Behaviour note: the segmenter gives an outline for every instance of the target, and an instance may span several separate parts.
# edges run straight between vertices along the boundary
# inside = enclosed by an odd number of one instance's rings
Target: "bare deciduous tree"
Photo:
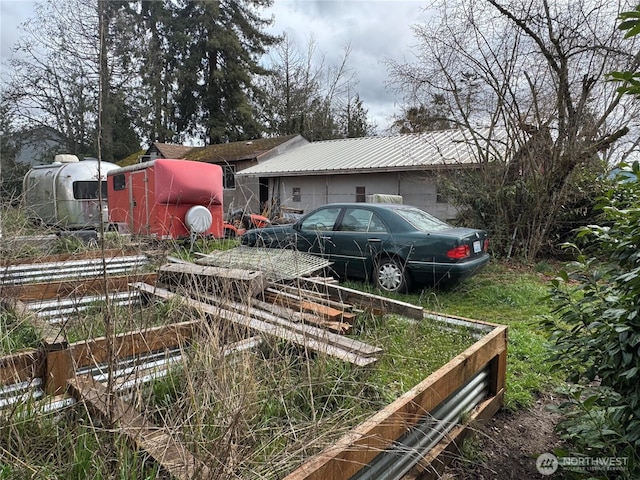
[[[481,181],[458,179],[450,184],[450,198],[471,221],[492,230],[502,252],[511,254],[516,251],[526,259],[533,259],[556,239],[566,220],[565,212],[586,212],[589,197],[595,195],[594,182],[601,177],[604,164],[621,153],[625,145],[619,140],[638,124],[638,106],[621,96],[613,83],[606,82],[605,73],[616,70],[635,70],[638,60],[633,46],[617,29],[617,16],[629,5],[593,0],[559,2],[515,0],[485,0],[480,2],[465,0],[454,4],[442,1],[431,5],[434,13],[432,23],[414,27],[419,46],[414,63],[390,63],[393,85],[405,93],[409,105],[427,104],[424,100],[438,94],[446,99],[448,120],[471,131],[480,126],[492,126],[507,134],[506,155],[488,155],[486,150],[479,152]]]
[[[98,3],[75,0],[60,2],[37,3],[35,16],[26,22],[24,35],[15,48],[17,53],[9,62],[9,77],[3,86],[3,94],[16,109],[22,124],[16,127],[36,128],[40,126],[54,130],[65,145],[66,152],[82,155],[95,155],[98,107],[98,84],[102,75],[104,109],[102,113],[104,160],[114,161],[114,136],[123,134],[124,115],[122,110],[135,73],[134,45],[136,40],[132,30],[127,27],[125,3],[117,1],[106,5],[104,17],[107,34],[102,55],[98,34]],[[133,144],[140,140],[133,134]],[[130,123],[127,128],[132,131]]]
[[[286,34],[270,59],[272,74],[265,82],[265,89],[269,101],[263,113],[271,131],[279,135],[301,134],[311,141],[353,136],[364,136],[373,132],[374,126],[367,121],[367,111],[355,90],[357,83],[354,73],[348,66],[350,47],[346,46],[340,63],[334,67],[327,67],[324,62],[324,56],[317,53],[313,37],[308,40],[306,53],[301,53]]]

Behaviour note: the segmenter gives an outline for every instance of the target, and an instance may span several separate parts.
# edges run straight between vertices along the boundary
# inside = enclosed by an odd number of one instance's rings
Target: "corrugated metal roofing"
[[[492,137],[491,150],[504,151],[504,132],[486,129],[479,129],[473,138],[467,130],[450,130],[416,134],[401,135],[382,137],[367,137],[316,142],[300,146],[238,173],[239,176],[264,176],[330,174],[350,173],[366,170],[390,171],[397,170],[410,170],[441,167],[447,165],[471,164],[478,161],[478,149],[473,139]]]

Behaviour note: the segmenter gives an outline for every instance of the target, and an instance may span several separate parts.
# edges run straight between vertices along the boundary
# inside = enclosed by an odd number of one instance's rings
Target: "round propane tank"
[[[211,227],[213,219],[210,211],[205,207],[201,205],[197,205],[190,208],[185,215],[185,223],[186,225],[192,233],[201,234],[207,231]]]

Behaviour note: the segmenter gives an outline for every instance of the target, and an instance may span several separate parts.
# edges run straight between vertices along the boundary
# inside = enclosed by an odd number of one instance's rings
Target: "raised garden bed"
[[[126,437],[130,423],[147,425],[168,434],[175,449],[159,454],[155,444],[140,444],[132,433],[130,440],[154,459],[153,465],[179,478],[189,478],[202,466],[212,476],[233,475],[242,478],[334,479],[370,478],[390,463],[403,474],[415,469],[436,471],[444,457],[439,454],[452,447],[465,430],[456,421],[490,417],[502,403],[506,362],[506,328],[463,319],[438,317],[432,313],[417,321],[415,307],[323,283],[312,286],[336,304],[351,304],[357,307],[355,320],[349,336],[383,349],[384,353],[363,368],[275,335],[262,335],[237,342],[248,326],[234,321],[239,313],[219,315],[192,305],[179,307],[184,315],[188,308],[196,313],[193,320],[119,335],[108,349],[106,340],[98,338],[80,342],[44,342],[41,348],[0,358],[0,384],[6,386],[39,378],[45,398],[70,392],[74,401],[83,401],[95,415],[108,417],[108,410],[99,402],[101,387],[92,380],[113,351],[122,359],[157,354],[163,359],[180,357],[178,361],[168,362],[162,375],[154,375],[148,367],[141,373],[132,368],[116,384],[123,385],[137,377],[148,375],[151,381],[120,390],[127,393],[117,404],[129,414],[116,423]],[[408,433],[421,437],[440,428],[427,422],[432,414],[453,413],[442,441],[436,436],[425,445],[407,443],[401,456],[390,448],[401,441],[412,441]],[[61,289],[48,287],[46,295],[60,295]],[[477,393],[461,390],[466,384]],[[378,455],[388,449],[389,458]]]

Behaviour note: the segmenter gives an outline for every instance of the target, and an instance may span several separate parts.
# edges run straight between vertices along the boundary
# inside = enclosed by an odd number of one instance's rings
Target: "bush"
[[[572,266],[571,273],[564,272],[552,282],[551,297],[555,302],[558,319],[550,319],[547,323],[554,350],[553,360],[558,367],[569,369],[569,381],[583,384],[572,386],[566,403],[559,408],[566,417],[558,426],[563,437],[571,442],[578,452],[589,456],[628,457],[626,474],[631,478],[640,478],[640,306],[640,175],[640,166],[636,162],[631,169],[636,180],[621,182],[603,199],[600,205],[606,226],[590,226],[581,229],[578,236],[589,240],[596,250],[599,256],[588,258],[582,254]],[[609,472],[620,478],[621,472]]]

